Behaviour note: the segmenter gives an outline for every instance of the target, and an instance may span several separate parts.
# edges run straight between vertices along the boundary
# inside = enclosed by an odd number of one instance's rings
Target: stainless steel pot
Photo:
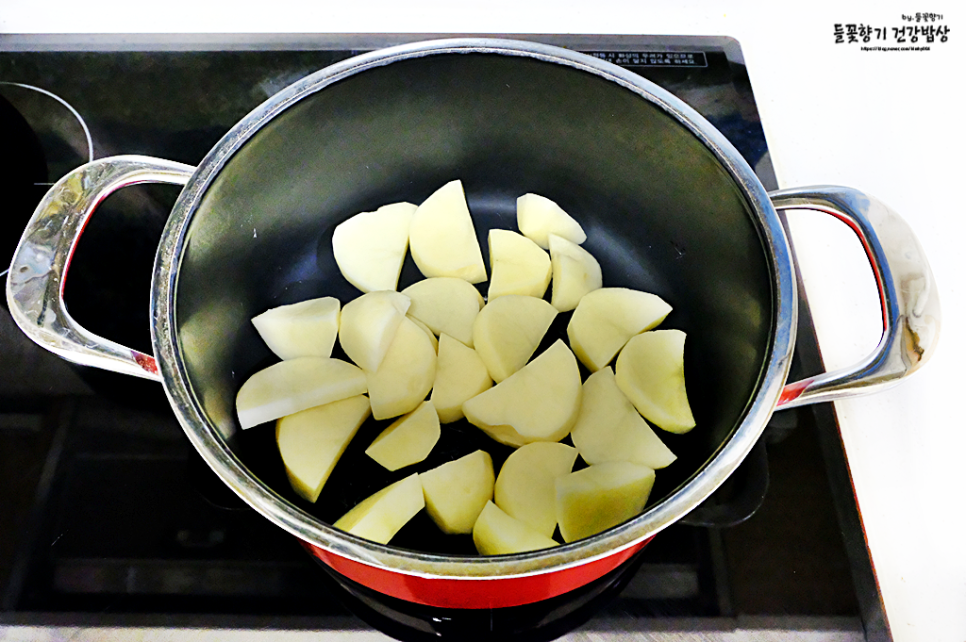
[[[585,585],[626,561],[660,530],[680,519],[710,495],[745,459],[774,410],[877,391],[918,369],[935,349],[940,308],[926,258],[909,228],[883,204],[855,190],[833,186],[768,193],[732,145],[695,111],[652,83],[606,62],[559,48],[508,40],[464,39],[412,44],[365,54],[323,69],[278,93],[240,121],[195,168],[151,158],[121,156],[94,161],[61,179],[40,204],[21,241],[9,272],[7,295],[13,318],[34,341],[71,361],[160,381],[189,439],[220,478],[258,512],[299,538],[312,553],[343,575],[392,597],[441,607],[490,608],[533,603]],[[431,553],[375,544],[344,534],[264,482],[239,454],[233,403],[239,384],[269,358],[248,322],[257,312],[297,297],[334,295],[346,301],[357,293],[342,280],[331,256],[331,229],[348,216],[398,199],[418,202],[443,183],[462,178],[479,232],[512,225],[513,200],[526,191],[542,192],[560,202],[588,231],[586,246],[601,262],[606,283],[657,292],[676,307],[666,324],[689,332],[685,367],[698,428],[674,444],[681,466],[658,475],[652,503],[641,516],[591,538],[546,551],[491,558]],[[149,181],[184,184],[157,251],[151,297],[153,357],[92,335],[72,321],[62,302],[63,279],[87,217],[109,193],[126,185]],[[797,302],[791,252],[777,212],[793,207],[830,213],[853,227],[867,251],[881,293],[884,333],[874,353],[853,368],[786,383],[795,338]]]

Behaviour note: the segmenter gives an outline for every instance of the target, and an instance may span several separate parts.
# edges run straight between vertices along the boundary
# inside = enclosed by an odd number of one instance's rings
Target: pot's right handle
[[[776,408],[781,409],[856,396],[877,391],[894,384],[923,365],[933,353],[938,339],[940,320],[940,307],[934,279],[924,253],[911,229],[900,217],[878,200],[854,189],[834,185],[773,191],[769,195],[776,210],[795,209],[817,210],[829,214],[846,223],[857,235],[865,250],[878,286],[883,318],[883,335],[874,352],[855,366],[819,375],[785,385]]]
[[[193,167],[172,161],[140,156],[116,156],[93,161],[68,173],[51,188],[38,205],[24,232],[13,258],[7,277],[7,300],[12,317],[28,337],[41,346],[69,361],[158,381],[161,377],[154,357],[120,345],[87,331],[68,314],[63,299],[64,280],[74,251],[90,215],[107,196],[121,187],[148,182],[168,183],[184,185],[195,171]]]

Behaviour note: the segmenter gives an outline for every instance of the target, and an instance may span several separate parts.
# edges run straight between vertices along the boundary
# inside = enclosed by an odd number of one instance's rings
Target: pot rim
[[[237,123],[208,153],[182,191],[163,232],[155,263],[151,294],[152,340],[166,394],[189,440],[217,475],[252,508],[291,534],[322,549],[363,564],[422,577],[456,579],[494,579],[545,573],[585,564],[625,549],[657,534],[702,502],[732,474],[759,438],[778,401],[788,375],[795,340],[797,301],[791,253],[785,232],[764,187],[733,145],[693,108],[652,82],[606,61],[558,47],[531,42],[488,38],[455,38],[411,43],[362,54],[317,71],[275,94]],[[230,158],[260,129],[286,108],[338,81],[372,68],[429,55],[480,53],[524,57],[562,65],[590,73],[617,84],[651,102],[694,134],[713,154],[738,185],[752,210],[770,266],[773,296],[771,343],[756,390],[734,432],[707,464],[678,489],[630,521],[592,537],[541,551],[497,557],[454,556],[424,553],[377,544],[337,530],[294,505],[258,480],[230,450],[219,428],[203,412],[188,383],[187,371],[176,333],[175,294],[188,227],[205,191]]]

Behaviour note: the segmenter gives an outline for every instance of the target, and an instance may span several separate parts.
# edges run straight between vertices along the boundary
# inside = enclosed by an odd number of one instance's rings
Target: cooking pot
[[[930,269],[915,237],[902,220],[877,200],[851,188],[825,187],[767,192],[734,147],[700,115],[672,95],[631,72],[595,58],[550,46],[496,39],[453,39],[412,44],[363,54],[312,74],[276,94],[233,127],[196,168],[146,157],[120,156],[93,161],[61,179],[38,206],[13,259],[6,287],[9,307],[18,324],[34,341],[69,360],[162,382],[173,409],[191,442],[219,477],[250,506],[293,535],[317,558],[348,579],[393,598],[436,607],[470,609],[511,607],[545,600],[589,584],[632,558],[650,538],[694,509],[728,478],[750,452],[774,410],[880,390],[921,367],[936,347],[940,310]],[[247,441],[234,416],[234,396],[244,379],[273,360],[248,321],[269,307],[314,296],[336,295],[343,303],[359,294],[340,276],[331,253],[331,230],[348,216],[399,200],[417,203],[454,177],[462,179],[483,249],[489,227],[514,228],[515,197],[530,191],[553,198],[585,227],[587,248],[601,263],[605,284],[655,292],[675,307],[663,325],[687,331],[685,369],[697,427],[688,435],[664,437],[680,460],[659,474],[645,513],[593,537],[545,551],[494,557],[439,552],[415,536],[383,546],[351,536],[329,526],[339,512],[386,483],[388,478],[341,483],[338,471],[326,487],[336,497],[320,509],[297,500],[262,462]],[[71,256],[88,216],[109,193],[126,185],[150,181],[184,184],[155,255],[151,303],[153,355],[137,352],[87,332],[72,320],[62,302],[63,284]],[[858,234],[872,265],[881,298],[884,333],[874,353],[853,368],[786,383],[795,341],[797,302],[793,258],[778,212],[790,208],[816,209],[845,221]],[[409,259],[399,287],[420,277]],[[563,332],[565,314],[549,336]]]

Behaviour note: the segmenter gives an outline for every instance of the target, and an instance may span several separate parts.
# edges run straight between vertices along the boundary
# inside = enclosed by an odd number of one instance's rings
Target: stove
[[[757,639],[784,639],[792,630],[815,639],[891,640],[869,559],[832,407],[826,404],[777,413],[750,458],[730,481],[686,519],[662,532],[633,562],[595,585],[534,608],[469,613],[414,609],[381,598],[321,570],[293,538],[243,506],[212,474],[184,437],[159,385],[62,362],[22,337],[4,308],[0,312],[0,459],[0,626],[28,632],[51,627],[118,627],[150,636],[171,627],[222,629],[225,636],[269,630],[367,636],[374,628],[401,639],[454,638],[551,639],[575,630],[609,638],[644,633],[651,639],[728,639],[753,631]],[[212,36],[0,36],[0,125],[5,141],[0,179],[11,200],[0,227],[0,265],[5,266],[36,203],[51,184],[84,161],[116,154],[146,154],[195,165],[234,123],[275,92],[318,69],[361,52],[431,35]],[[64,295],[72,315],[91,331],[142,351],[150,351],[148,300],[154,252],[179,187],[152,185],[129,187],[109,197],[93,216],[75,255]],[[724,37],[513,35],[578,50],[617,63],[657,83],[691,105],[732,141],[768,189],[778,188],[739,43]],[[791,380],[823,370],[804,299]]]

